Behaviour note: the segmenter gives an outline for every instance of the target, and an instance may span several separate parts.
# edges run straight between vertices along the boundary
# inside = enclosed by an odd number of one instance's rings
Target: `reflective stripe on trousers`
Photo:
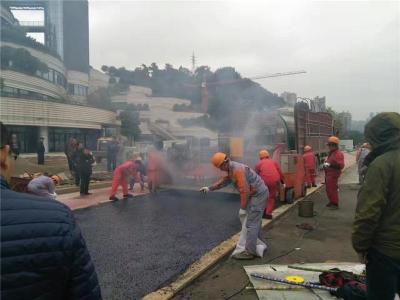
[[[266,204],[266,200],[268,196],[268,188],[265,191],[257,195],[250,198],[247,209],[247,219],[246,226],[247,230],[246,249],[249,253],[256,254],[257,239],[259,236],[262,241],[261,234],[261,228],[262,218]]]

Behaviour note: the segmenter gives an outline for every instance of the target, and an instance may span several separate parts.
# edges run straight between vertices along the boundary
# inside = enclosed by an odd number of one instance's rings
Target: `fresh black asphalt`
[[[75,211],[75,215],[85,238],[98,275],[104,299],[137,299],[171,282],[189,266],[205,253],[240,230],[240,223],[238,218],[239,202],[239,195],[218,192],[210,193],[206,196],[194,191],[165,190],[155,195],[140,196],[130,200],[124,200],[114,203],[110,203]]]

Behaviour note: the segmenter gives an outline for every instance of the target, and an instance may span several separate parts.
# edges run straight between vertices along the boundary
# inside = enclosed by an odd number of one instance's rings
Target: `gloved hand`
[[[200,193],[201,192],[205,194],[209,192],[210,191],[209,187],[203,187],[200,189]]]
[[[246,210],[241,208],[239,211],[239,218],[241,222],[242,223],[243,223],[245,218],[246,218],[247,214],[247,211]]]
[[[241,208],[239,211],[239,216],[243,216],[247,215],[247,211],[246,210]]]
[[[323,164],[324,168],[328,168],[330,165],[330,163],[326,162]]]

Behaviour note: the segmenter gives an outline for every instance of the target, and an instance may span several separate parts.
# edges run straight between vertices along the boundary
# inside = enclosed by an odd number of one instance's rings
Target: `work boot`
[[[110,200],[114,202],[119,201],[119,200],[116,196],[113,196],[109,197],[109,201]]]
[[[263,216],[264,219],[269,219],[270,221],[273,217],[272,214],[268,214],[264,213]]]
[[[123,195],[123,198],[133,198],[134,196],[133,195],[128,193],[128,194]]]
[[[325,206],[329,208],[330,207],[333,205],[330,201],[329,203]]]
[[[232,256],[233,259],[240,260],[251,260],[255,258],[256,257],[255,255],[251,253],[246,250],[245,251],[238,253]]]
[[[328,208],[331,210],[338,210],[339,208],[340,207],[336,204],[334,204],[332,203]]]
[[[312,187],[316,187],[318,186],[314,183],[313,182]]]

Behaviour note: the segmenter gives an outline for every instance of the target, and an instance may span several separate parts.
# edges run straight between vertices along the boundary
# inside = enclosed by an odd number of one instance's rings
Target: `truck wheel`
[[[293,188],[289,188],[289,190],[288,188],[285,194],[285,199],[286,203],[291,204],[294,202],[294,190]]]
[[[280,191],[280,188],[278,188],[275,194],[275,200],[277,201],[281,201],[280,193],[281,195]]]

